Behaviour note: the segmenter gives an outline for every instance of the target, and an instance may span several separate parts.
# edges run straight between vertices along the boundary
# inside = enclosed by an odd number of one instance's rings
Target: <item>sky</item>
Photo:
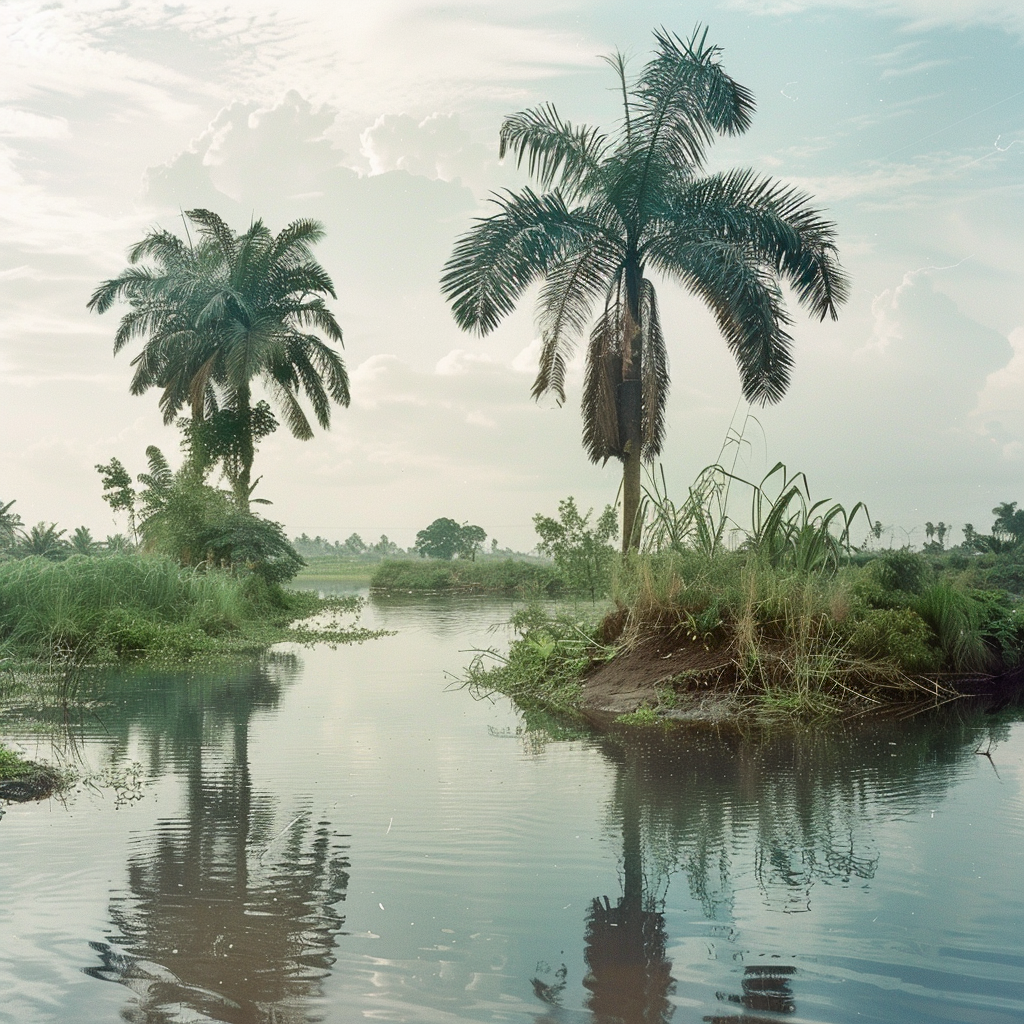
[[[792,302],[795,372],[781,404],[753,411],[739,468],[757,478],[779,461],[806,473],[813,497],[866,505],[894,543],[921,543],[925,521],[989,528],[996,503],[1024,500],[1024,8],[1017,0],[712,0],[708,2],[465,2],[272,0],[77,0],[1,0],[0,31],[0,504],[12,500],[25,523],[85,524],[100,538],[126,528],[103,503],[96,464],[116,456],[137,474],[151,443],[177,458],[178,432],[162,424],[155,393],[128,394],[134,350],[111,354],[118,313],[90,314],[85,306],[96,285],[125,268],[127,248],[155,226],[182,231],[181,209],[213,208],[239,231],[261,216],[275,232],[297,217],[317,217],[327,232],[316,253],[334,280],[353,402],[309,442],[279,431],[263,443],[254,468],[269,514],[294,534],[388,536],[405,546],[437,516],[479,524],[504,547],[533,548],[532,517],[572,494],[584,509],[615,501],[620,465],[592,466],[581,449],[578,406],[583,365],[573,362],[565,407],[528,397],[539,344],[531,293],[499,329],[483,338],[458,330],[437,284],[454,239],[484,212],[491,191],[525,184],[524,174],[498,160],[497,137],[502,117],[549,100],[570,120],[613,127],[618,113],[611,73],[600,57],[621,49],[639,69],[660,25],[684,35],[705,24],[729,74],[753,90],[759,105],[750,131],[713,147],[708,168],[747,167],[802,187],[834,221],[852,292],[836,323],[811,320]],[[662,466],[677,498],[746,414],[736,367],[706,307],[665,281],[658,286],[673,378]]]

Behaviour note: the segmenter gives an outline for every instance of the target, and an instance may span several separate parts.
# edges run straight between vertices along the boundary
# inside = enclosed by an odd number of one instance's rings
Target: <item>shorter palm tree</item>
[[[10,510],[16,502],[13,500],[6,503],[0,501],[0,549],[12,547],[17,541],[21,535],[22,521],[19,515]]]
[[[323,296],[337,297],[330,277],[312,255],[312,246],[324,237],[322,224],[310,219],[295,220],[275,236],[259,219],[240,236],[212,211],[196,209],[185,214],[197,229],[197,241],[162,230],[152,231],[129,251],[130,266],[118,276],[99,285],[87,306],[102,314],[120,299],[132,307],[122,318],[114,341],[115,354],[137,338],[147,339],[133,362],[132,394],[141,394],[153,387],[162,388],[160,403],[166,424],[172,422],[188,407],[195,433],[219,456],[239,506],[247,509],[253,487],[252,468],[257,441],[277,425],[265,403],[253,403],[253,386],[258,383],[266,389],[291,433],[300,440],[313,437],[313,428],[298,398],[304,394],[320,427],[329,428],[332,401],[346,407],[350,400],[348,376],[342,358],[330,342],[342,345],[342,331]]]

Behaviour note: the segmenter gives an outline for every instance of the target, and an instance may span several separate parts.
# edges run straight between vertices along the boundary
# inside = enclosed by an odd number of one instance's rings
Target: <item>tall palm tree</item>
[[[500,155],[512,153],[539,183],[540,193],[528,188],[492,197],[498,208],[459,239],[443,273],[442,287],[460,327],[487,334],[509,313],[530,283],[543,280],[537,308],[543,343],[533,397],[551,393],[562,403],[567,361],[598,304],[599,311],[589,337],[583,398],[583,444],[592,462],[617,457],[623,464],[623,549],[639,544],[640,463],[661,453],[669,378],[667,354],[652,273],[681,284],[708,303],[738,364],[745,398],[759,403],[779,402],[788,387],[792,356],[781,282],[790,283],[799,302],[816,316],[835,318],[849,287],[837,259],[834,228],[798,190],[746,170],[703,174],[706,148],[718,134],[740,134],[748,128],[754,108],[753,95],[727,75],[719,61],[720,50],[698,29],[688,41],[664,31],[655,32],[657,50],[636,78],[629,80],[622,54],[607,59],[616,73],[623,104],[623,118],[613,133],[569,123],[549,103],[505,118],[500,133]]]
[[[331,401],[347,407],[350,399],[348,375],[340,354],[312,330],[319,331],[328,341],[342,344],[342,332],[323,296],[337,297],[330,277],[312,255],[311,247],[324,236],[321,223],[307,219],[295,220],[275,236],[260,219],[239,236],[216,214],[199,208],[185,214],[197,229],[196,241],[162,230],[152,231],[129,251],[130,266],[117,277],[100,284],[87,306],[102,314],[121,298],[132,307],[122,318],[113,344],[115,354],[138,337],[146,340],[133,362],[132,394],[141,394],[153,386],[164,389],[159,402],[167,424],[189,406],[193,424],[208,422],[233,433],[234,444],[225,446],[224,469],[239,504],[247,509],[253,483],[251,477],[256,441],[272,429],[265,403],[252,404],[253,384],[258,382],[266,389],[295,438],[310,439],[314,430],[298,399],[304,392],[321,427],[330,425]]]

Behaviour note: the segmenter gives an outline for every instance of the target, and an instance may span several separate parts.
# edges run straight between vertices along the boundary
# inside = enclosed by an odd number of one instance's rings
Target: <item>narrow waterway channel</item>
[[[747,1021],[1020,1023],[1024,1012],[1024,709],[747,736],[696,730],[581,736],[529,731],[507,700],[479,701],[450,685],[473,649],[506,643],[490,626],[509,617],[509,605],[472,598],[371,602],[361,622],[397,633],[356,646],[279,652],[236,671],[110,673],[90,683],[98,705],[57,738],[105,781],[78,787],[65,801],[5,805],[0,825],[0,1021],[95,1022],[505,1021],[637,1024]],[[6,720],[4,734],[32,756],[47,748],[37,722]]]

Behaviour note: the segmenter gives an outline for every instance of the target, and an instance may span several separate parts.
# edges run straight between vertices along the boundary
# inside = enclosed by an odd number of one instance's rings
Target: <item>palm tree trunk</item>
[[[625,454],[623,458],[623,520],[622,549],[624,553],[639,548],[639,524],[637,520],[641,494],[641,388],[639,379],[628,379],[619,386],[620,413],[625,435]]]
[[[618,390],[620,435],[623,451],[623,520],[622,547],[623,553],[640,548],[640,524],[638,520],[641,492],[642,410],[642,338],[639,303],[641,276],[638,270],[626,275],[627,295],[627,314],[623,328],[623,379]]]
[[[239,446],[240,450],[239,461],[239,469],[236,479],[232,482],[235,501],[241,511],[248,512],[251,487],[251,473],[255,452],[252,431],[251,393],[248,387],[239,390],[235,400],[235,410],[239,418],[240,429]]]

